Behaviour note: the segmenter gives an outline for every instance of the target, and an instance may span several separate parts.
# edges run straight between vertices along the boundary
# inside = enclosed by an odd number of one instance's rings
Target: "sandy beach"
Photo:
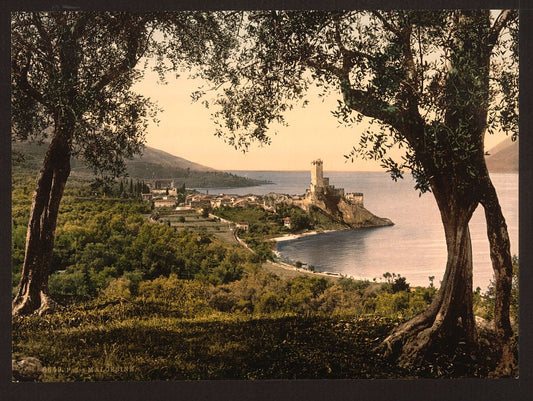
[[[275,242],[279,242],[293,240],[308,236],[325,233],[337,231],[340,231],[338,230],[325,230],[321,231],[310,231],[298,234],[287,234],[283,236],[279,237],[271,238],[267,241]]]

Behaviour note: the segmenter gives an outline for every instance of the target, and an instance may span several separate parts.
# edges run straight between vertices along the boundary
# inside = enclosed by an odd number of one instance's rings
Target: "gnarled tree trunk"
[[[509,313],[510,309],[513,270],[510,243],[507,227],[496,192],[489,175],[485,167],[483,176],[481,180],[483,187],[481,203],[484,208],[487,227],[487,235],[489,240],[491,260],[494,272],[495,284],[495,303],[494,316],[495,328],[498,339],[501,354],[499,364],[494,374],[498,376],[510,376],[516,371],[517,365],[513,343],[513,331],[511,326]]]
[[[72,141],[76,125],[77,115],[82,112],[74,106],[78,98],[77,88],[79,63],[81,54],[75,32],[79,27],[67,25],[67,14],[57,14],[56,19],[63,20],[62,26],[58,33],[57,45],[59,49],[59,73],[63,84],[58,92],[54,103],[47,104],[48,109],[54,118],[54,132],[51,143],[44,158],[43,165],[38,177],[31,207],[26,240],[25,256],[18,293],[13,301],[12,315],[28,314],[37,311],[40,315],[57,306],[49,296],[48,291],[48,278],[52,256],[59,207],[70,171],[70,161]]]
[[[400,365],[406,367],[418,365],[427,357],[437,338],[447,338],[454,341],[461,336],[472,347],[476,344],[477,338],[473,309],[472,272],[473,271],[471,242],[468,224],[475,208],[474,203],[466,204],[461,204],[461,200],[449,193],[444,197],[440,195],[440,191],[433,190],[440,210],[445,233],[448,254],[445,273],[439,290],[430,306],[421,314],[401,325],[384,340],[381,346],[385,357],[397,357]]]
[[[55,134],[46,154],[36,185],[31,208],[26,241],[25,256],[18,293],[13,301],[12,315],[21,315],[36,312],[42,314],[55,307],[55,302],[48,296],[48,278],[54,243],[59,206],[70,171],[70,140],[74,122],[56,122]]]

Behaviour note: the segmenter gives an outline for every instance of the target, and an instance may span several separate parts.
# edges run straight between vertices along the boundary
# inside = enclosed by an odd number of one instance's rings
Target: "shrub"
[[[319,298],[331,284],[327,279],[314,277],[303,276],[299,276],[287,281],[288,293],[285,303],[287,310],[294,312],[305,312],[318,311],[321,301]]]
[[[50,294],[53,296],[59,295],[60,296],[76,296],[87,297],[91,292],[91,287],[86,274],[81,270],[72,271],[68,270],[63,272],[54,272],[49,278],[49,283],[48,283]]]
[[[238,298],[232,293],[226,290],[219,290],[210,297],[209,301],[209,305],[216,310],[223,312],[230,312],[236,307],[238,302]]]
[[[255,306],[255,311],[259,313],[269,314],[277,311],[282,309],[284,304],[284,300],[281,295],[275,292],[270,291],[263,294],[259,299]]]
[[[396,293],[402,291],[409,291],[410,287],[409,283],[406,282],[406,278],[404,277],[398,276],[394,281],[391,286],[392,293]]]
[[[120,277],[120,278],[112,280],[104,290],[103,293],[103,298],[109,301],[122,301],[131,299],[132,295],[130,289],[130,280],[124,277]]]
[[[207,281],[214,285],[226,284],[233,281],[239,280],[242,276],[244,269],[242,265],[234,264],[227,260],[224,260],[209,273],[207,277]]]
[[[342,277],[335,284],[339,286],[345,291],[352,292],[359,292],[361,295],[365,289],[369,287],[371,283],[367,280],[356,280],[348,278]]]
[[[392,293],[386,292],[382,292],[377,296],[376,301],[376,305],[375,312],[381,315],[391,317],[396,316],[400,313],[406,311],[409,307],[409,294],[405,292]]]

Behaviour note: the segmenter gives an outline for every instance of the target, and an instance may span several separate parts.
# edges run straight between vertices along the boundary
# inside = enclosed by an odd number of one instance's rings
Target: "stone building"
[[[323,161],[320,159],[312,161],[313,166],[311,170],[311,182],[310,186],[307,191],[306,197],[319,197],[324,195],[328,195],[342,197],[344,196],[344,188],[337,188],[329,183],[329,178],[323,176]]]
[[[169,189],[169,190],[174,188],[174,181],[170,179],[159,179],[154,181],[154,189],[157,190],[162,190]]]
[[[249,224],[246,222],[237,222],[235,226],[236,229],[239,230],[248,231],[249,229]]]
[[[166,197],[162,199],[155,199],[154,202],[154,207],[158,208],[161,207],[174,207],[176,203],[176,199],[172,197]]]
[[[345,199],[350,203],[364,207],[363,198],[363,193],[356,192],[354,193],[348,193],[345,195]]]
[[[314,166],[311,170],[311,188],[310,186],[311,191],[316,191],[317,189],[324,188],[323,167],[323,162],[320,158],[311,162],[312,165]]]
[[[343,188],[336,188],[329,183],[329,179],[323,176],[323,163],[320,159],[312,162],[313,166],[311,170],[311,183],[309,187],[306,191],[305,197],[300,201],[294,200],[293,204],[307,211],[317,208],[320,209],[338,221],[343,223],[352,228],[367,227],[375,227],[393,225],[393,222],[389,219],[376,216],[366,209],[363,205],[363,194],[359,192],[347,193],[346,195]]]

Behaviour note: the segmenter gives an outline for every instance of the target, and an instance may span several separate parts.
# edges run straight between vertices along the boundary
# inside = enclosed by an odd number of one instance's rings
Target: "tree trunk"
[[[472,252],[470,235],[468,226],[473,210],[472,205],[464,206],[459,210],[457,204],[460,202],[453,202],[453,207],[445,207],[444,203],[439,201],[438,193],[434,191],[441,213],[445,233],[447,248],[447,262],[445,272],[440,289],[428,309],[421,314],[401,325],[383,341],[380,347],[386,357],[397,357],[399,365],[406,367],[416,366],[426,359],[437,338],[446,341],[457,341],[460,337],[473,347],[477,341],[477,336],[473,311],[472,270]]]
[[[484,208],[490,249],[490,253],[495,279],[495,305],[494,314],[495,328],[499,343],[501,355],[500,362],[494,374],[498,376],[510,376],[516,372],[517,364],[513,344],[513,331],[511,327],[509,314],[511,297],[513,268],[510,247],[510,241],[506,224],[496,192],[486,168],[482,178],[483,192],[481,203]]]
[[[59,207],[67,180],[70,173],[70,139],[73,125],[56,124],[55,134],[46,154],[36,185],[31,208],[26,240],[25,256],[18,293],[13,301],[12,315],[18,315],[29,314],[35,312],[43,314],[56,306],[55,302],[48,296],[48,278],[54,243],[56,226]]]

